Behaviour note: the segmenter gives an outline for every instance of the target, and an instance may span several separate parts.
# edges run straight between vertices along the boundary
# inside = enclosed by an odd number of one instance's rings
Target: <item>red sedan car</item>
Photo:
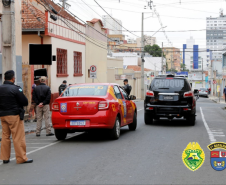
[[[117,84],[101,83],[93,83],[89,84],[78,84],[69,86],[61,95],[60,97],[56,99],[52,105],[52,122],[56,137],[59,140],[64,140],[68,133],[98,129],[104,129],[108,130],[110,135],[112,139],[118,139],[120,135],[120,128],[124,126],[128,125],[130,130],[135,130],[137,125],[137,109],[136,105],[132,100],[137,98],[134,96],[128,96],[124,89]]]

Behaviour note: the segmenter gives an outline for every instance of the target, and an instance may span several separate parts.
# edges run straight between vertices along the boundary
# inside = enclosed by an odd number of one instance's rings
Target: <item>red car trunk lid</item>
[[[98,111],[98,106],[100,101],[105,101],[105,99],[96,97],[64,97],[56,100],[59,104],[59,112],[64,115],[93,115],[97,113]]]

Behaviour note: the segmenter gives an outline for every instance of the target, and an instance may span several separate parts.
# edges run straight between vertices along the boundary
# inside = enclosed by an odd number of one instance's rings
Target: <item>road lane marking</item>
[[[206,121],[201,107],[200,108],[201,116],[204,123],[204,125],[206,129],[209,136],[210,141],[211,143],[216,142],[216,138],[215,140],[214,135],[213,133],[210,129]]]
[[[214,135],[213,133],[210,129],[206,121],[201,107],[200,108],[201,116],[204,123],[204,125],[206,129],[209,136],[210,141],[211,143],[216,142],[216,138],[215,140]]]
[[[31,151],[26,153],[28,155],[38,151],[49,147],[57,144],[63,141],[56,141],[56,142],[48,144],[48,145],[42,147],[38,147],[38,149],[36,146],[37,149]],[[68,137],[64,140],[67,140],[74,137],[79,135],[84,133],[80,133],[75,135],[74,135],[70,137]],[[12,158],[9,160],[12,161],[16,160],[16,157]],[[4,162],[0,162],[0,165],[4,164],[2,163]],[[28,148],[30,147],[25,147]]]
[[[27,147],[26,145],[26,148],[41,148],[39,147]],[[14,150],[13,146],[11,149],[12,150]]]
[[[136,110],[138,111],[145,110],[143,109],[138,109],[140,110]]]
[[[35,138],[37,139],[26,138],[27,142],[29,140],[49,140],[56,141],[53,139],[43,139],[37,138],[39,139]]]
[[[48,143],[25,143],[28,144],[50,144]],[[53,139],[53,141],[54,141],[54,140]]]

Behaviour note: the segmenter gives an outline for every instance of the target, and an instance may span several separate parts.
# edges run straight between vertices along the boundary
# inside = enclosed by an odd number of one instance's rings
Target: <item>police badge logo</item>
[[[61,104],[60,108],[61,112],[67,112],[67,103],[61,103]]]
[[[226,167],[226,143],[220,142],[216,142],[214,143],[213,143],[207,146],[207,147],[210,151],[211,153],[210,158],[210,162],[213,169],[217,171],[221,171],[225,169]],[[225,151],[222,151],[223,150]]]
[[[203,150],[197,142],[190,142],[185,149],[182,154],[182,160],[186,167],[192,171],[196,171],[197,170],[201,167],[204,162],[205,158],[205,154]]]

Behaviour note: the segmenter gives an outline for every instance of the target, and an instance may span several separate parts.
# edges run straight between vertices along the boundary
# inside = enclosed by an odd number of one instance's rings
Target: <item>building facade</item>
[[[86,29],[85,25],[81,23],[72,16],[62,9],[51,0],[45,0],[45,3],[50,4],[58,13],[56,22],[50,18],[51,13],[49,12],[35,0],[22,0],[22,51],[23,73],[23,81],[27,81],[24,85],[25,93],[30,102],[31,90],[31,85],[35,82],[34,75],[34,71],[40,69],[46,69],[47,71],[48,80],[47,84],[50,86],[52,94],[52,100],[60,95],[58,93],[58,88],[63,80],[67,80],[68,84],[81,83],[85,83],[85,60],[86,56],[85,54],[86,40],[81,33],[85,34]],[[52,44],[52,55],[56,57],[56,61],[52,61],[52,65],[29,65],[29,44]],[[80,32],[75,31],[68,27],[69,25]],[[37,55],[43,54],[37,51]]]
[[[186,44],[183,44],[183,63],[189,71],[194,70],[202,70],[203,67],[203,70],[208,70],[210,63],[212,57],[211,52],[209,49],[203,49],[198,46],[200,45],[195,44],[195,38],[194,40],[192,36],[189,40],[188,38]]]
[[[114,18],[113,20],[109,15],[106,15],[102,16],[102,18],[103,26],[108,29],[109,29],[109,34],[111,35],[115,35],[122,34],[122,21],[118,19]]]
[[[127,42],[128,44],[132,44],[136,43],[136,40],[134,38],[130,37],[128,39],[127,37]]]
[[[90,21],[87,21],[86,32],[86,36],[87,34],[88,38],[86,42],[86,58],[85,69],[86,71],[85,76],[85,81],[86,83],[90,83],[93,81],[90,77],[90,66],[95,65],[97,66],[97,79],[94,79],[94,82],[98,82],[102,83],[107,82],[107,37],[106,30],[103,26],[103,24],[101,20],[95,18]],[[93,43],[94,41],[96,44],[95,46]]]
[[[152,46],[157,43],[156,38],[157,37],[153,37],[146,35],[144,35],[145,42],[144,43],[145,47],[147,45],[151,45]],[[141,47],[141,37],[136,39],[137,47]]]
[[[226,46],[226,15],[223,15],[223,10],[220,10],[220,16],[218,17],[207,17],[206,20],[206,45],[207,49],[214,50],[212,53],[214,62],[221,62],[222,64],[222,51]]]
[[[163,52],[165,56],[167,65],[168,67],[168,71],[172,70],[170,69],[174,70],[172,69],[179,71],[180,71],[181,63],[180,49],[173,47],[163,47]]]

